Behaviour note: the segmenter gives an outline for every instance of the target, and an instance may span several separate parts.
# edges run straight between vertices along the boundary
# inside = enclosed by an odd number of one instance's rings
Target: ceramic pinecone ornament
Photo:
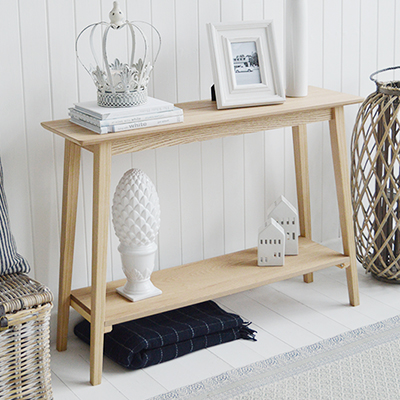
[[[114,196],[112,209],[113,221],[115,232],[120,241],[119,250],[121,257],[123,270],[127,278],[127,282],[123,287],[117,288],[117,292],[132,301],[137,301],[163,293],[151,283],[150,277],[154,267],[155,254],[157,250],[157,246],[155,242],[160,226],[160,210],[159,199],[154,185],[145,173],[138,169],[131,169],[124,174],[117,186]]]
[[[131,169],[124,174],[117,187],[114,196],[112,209],[113,221],[115,232],[121,243],[126,247],[137,246],[144,246],[149,244],[155,242],[160,226],[160,208],[158,195],[155,186],[146,174],[139,169]]]

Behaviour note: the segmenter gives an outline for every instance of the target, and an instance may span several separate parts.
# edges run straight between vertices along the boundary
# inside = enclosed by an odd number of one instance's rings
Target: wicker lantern
[[[358,113],[353,131],[351,147],[352,156],[351,177],[351,184],[357,259],[362,263],[363,267],[377,279],[389,282],[400,283],[400,141],[400,128],[398,118],[400,107],[400,81],[380,82],[375,78],[379,73],[400,68],[392,67],[373,73],[370,78],[377,84],[377,90],[366,98]]]

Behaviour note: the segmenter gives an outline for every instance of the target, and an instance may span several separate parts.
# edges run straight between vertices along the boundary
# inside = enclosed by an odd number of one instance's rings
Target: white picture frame
[[[217,106],[218,109],[252,106],[283,103],[285,99],[285,89],[283,83],[282,74],[278,60],[272,20],[232,23],[214,25],[210,23],[207,25]]]

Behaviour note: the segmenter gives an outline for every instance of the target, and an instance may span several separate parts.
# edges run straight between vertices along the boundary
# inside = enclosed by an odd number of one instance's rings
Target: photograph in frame
[[[262,83],[259,67],[256,43],[255,41],[246,41],[244,42],[232,42],[231,45],[236,82],[237,85],[241,85],[258,84]]]

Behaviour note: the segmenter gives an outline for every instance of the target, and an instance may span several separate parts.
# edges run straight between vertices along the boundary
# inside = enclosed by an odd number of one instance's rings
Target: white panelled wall
[[[67,109],[77,102],[96,98],[95,88],[89,76],[76,62],[74,44],[76,35],[90,23],[108,19],[108,13],[112,6],[112,0],[0,0],[0,8],[3,16],[0,27],[0,80],[1,86],[0,107],[2,126],[0,130],[0,153],[3,165],[12,227],[19,252],[27,257],[32,267],[32,276],[49,286],[57,296],[63,165],[63,140],[42,128],[40,122],[67,117]],[[143,169],[157,186],[162,212],[157,268],[165,268],[257,245],[257,229],[264,221],[266,209],[281,193],[296,205],[296,196],[291,129],[269,131],[113,157],[112,182],[113,191],[124,171],[134,166]],[[285,1],[278,0],[119,0],[129,20],[145,20],[155,25],[162,35],[162,50],[150,84],[150,95],[173,103],[210,98],[210,88],[213,83],[205,23],[273,19],[282,71],[284,67],[284,21]],[[309,84],[365,96],[375,89],[368,76],[377,69],[399,64],[400,0],[309,0]],[[319,123],[309,127],[309,143],[313,239],[319,242],[335,241],[339,236],[339,224],[327,125]],[[78,210],[73,288],[87,286],[90,282],[91,236],[92,156],[83,150]],[[123,278],[117,247],[118,242],[110,225],[108,280]],[[357,110],[357,106],[346,108],[347,133],[349,139]]]

